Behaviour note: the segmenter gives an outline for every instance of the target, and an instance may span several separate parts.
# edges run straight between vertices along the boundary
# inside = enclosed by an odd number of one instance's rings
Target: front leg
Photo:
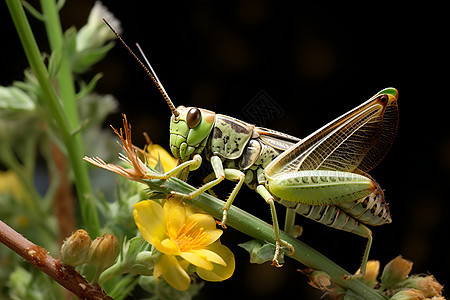
[[[191,171],[195,170],[199,168],[202,162],[202,159],[200,155],[196,154],[192,159],[182,163],[171,170],[163,174],[158,173],[154,172],[151,175],[151,179],[161,179],[166,180],[176,175],[183,170],[187,168]]]
[[[225,174],[222,162],[219,156],[212,156],[210,160],[216,177],[215,179],[205,184],[204,185],[188,194],[185,194],[174,191],[170,194],[189,200],[192,199],[198,196],[202,193],[210,189],[225,179]]]
[[[199,188],[188,194],[184,194],[173,191],[171,194],[189,200],[194,198],[198,196],[202,193],[209,190],[213,187],[218,184],[225,179],[238,182],[230,194],[225,203],[223,209],[223,213],[222,218],[220,222],[217,222],[224,228],[226,228],[227,213],[233,202],[236,196],[243,184],[245,179],[245,174],[239,170],[233,169],[223,169],[223,164],[219,156],[212,156],[210,160],[214,171],[215,179],[209,181]]]
[[[224,170],[225,176],[225,178],[229,180],[235,181],[237,180],[238,182],[232,191],[227,199],[225,204],[223,208],[223,213],[222,220],[218,223],[220,224],[222,228],[226,228],[227,213],[233,202],[236,196],[243,184],[245,179],[245,174],[242,172],[238,170],[234,169],[226,169]]]

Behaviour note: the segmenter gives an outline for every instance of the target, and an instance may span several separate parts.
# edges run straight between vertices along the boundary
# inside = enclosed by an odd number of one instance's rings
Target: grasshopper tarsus
[[[351,275],[349,275],[343,274],[342,277],[343,280],[348,281],[362,278],[364,274],[356,272],[358,273]]]
[[[216,220],[216,224],[221,226],[223,229],[227,229],[227,227],[225,223],[224,224],[223,220],[219,221],[220,220]]]
[[[271,266],[276,266],[274,267],[280,268],[284,265],[280,264],[279,263],[277,260],[273,260],[271,264]]]
[[[295,252],[294,246],[293,248],[290,244],[290,248],[289,248],[291,252],[287,254],[289,255],[293,255]]]
[[[228,209],[225,205],[222,209],[223,210],[222,219],[219,223],[218,221],[218,223],[221,227],[225,229],[227,228],[226,225],[227,217],[228,213]]]

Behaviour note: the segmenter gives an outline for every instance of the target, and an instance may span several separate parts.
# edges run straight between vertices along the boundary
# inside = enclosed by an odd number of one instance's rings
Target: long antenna
[[[161,88],[164,93],[168,96],[168,94],[165,90],[164,87],[158,77],[156,72],[154,70],[147,58],[145,54],[138,43],[136,43],[136,47],[137,47],[141,55],[144,59],[150,69],[151,72],[157,81],[158,82],[159,82]]]
[[[114,29],[103,17],[102,19],[110,29],[132,55],[140,65],[146,72],[152,80],[158,89],[168,105],[174,116],[177,117],[180,115],[179,111],[176,109],[164,88],[156,75],[156,74],[147,59],[144,55],[143,56],[148,65],[151,70],[151,72],[135,54],[131,49]],[[144,54],[139,46],[138,47],[139,51],[140,49],[141,54]]]

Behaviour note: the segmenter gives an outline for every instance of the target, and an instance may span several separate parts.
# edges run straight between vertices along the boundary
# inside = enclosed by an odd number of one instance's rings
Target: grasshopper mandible
[[[222,219],[219,224],[225,228],[227,217],[227,213],[241,187],[245,183],[254,190],[269,204],[272,216],[276,248],[273,259],[273,265],[279,266],[278,259],[281,247],[286,247],[293,253],[293,247],[281,239],[274,201],[288,207],[285,228],[291,235],[295,235],[294,220],[297,213],[331,227],[353,233],[368,239],[359,273],[346,279],[358,278],[364,274],[372,242],[372,233],[365,225],[380,225],[391,222],[391,216],[381,188],[367,173],[381,161],[390,147],[395,136],[398,123],[397,90],[393,88],[384,89],[362,104],[327,124],[303,139],[298,138],[276,131],[256,126],[237,119],[201,108],[180,106],[175,107],[149,63],[145,66],[109,24],[105,21],[111,29],[144,69],[160,91],[172,113],[170,124],[170,146],[172,154],[180,160],[180,164],[168,173],[167,177],[192,171],[198,168],[202,162],[201,152],[210,162],[214,171],[206,180],[204,185],[187,195],[175,192],[171,194],[186,199],[192,199],[225,180],[238,181],[224,205]]]

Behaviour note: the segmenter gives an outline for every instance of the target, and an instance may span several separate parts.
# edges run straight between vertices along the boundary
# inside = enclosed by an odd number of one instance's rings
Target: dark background
[[[447,44],[448,36],[448,23],[443,15],[444,6],[422,5],[363,4],[356,6],[341,4],[302,4],[295,1],[269,1],[246,0],[221,2],[195,1],[191,3],[156,1],[143,8],[139,1],[108,1],[104,2],[121,21],[124,29],[123,37],[131,46],[136,42],[140,43],[175,105],[197,106],[249,121],[244,108],[262,91],[285,113],[265,119],[261,125],[293,135],[303,137],[364,101],[385,87],[396,87],[399,91],[400,123],[396,140],[386,158],[371,174],[384,187],[394,223],[373,229],[374,241],[370,258],[380,260],[383,265],[400,254],[414,262],[413,273],[432,273],[444,285],[448,284],[449,252],[446,248],[449,242],[448,191],[450,176],[450,136],[447,98],[443,91],[448,84]],[[124,49],[118,44],[103,62],[99,63],[86,78],[100,71],[105,77],[99,82],[97,92],[113,94],[120,102],[120,111],[107,121],[117,127],[121,126],[120,113],[126,113],[133,126],[134,143],[143,147],[142,131],[148,132],[153,141],[168,149],[168,129],[170,112],[155,87]],[[248,239],[232,229],[227,229],[221,240],[236,254],[237,267],[233,277],[221,284],[207,283],[201,294],[202,298],[223,299],[239,295],[268,299],[278,295],[297,295],[301,298],[317,298],[321,294],[306,285],[306,278],[295,270],[305,267],[289,259],[281,270],[267,265],[249,265],[247,252],[235,245]],[[302,240],[352,272],[358,268],[366,239],[297,217],[297,222],[305,227]],[[1,12],[2,38],[0,84],[7,85],[14,79],[20,80],[27,63],[6,8],[2,3]],[[81,28],[94,1],[68,1],[62,13],[64,29],[74,25]],[[244,188],[235,201],[236,205],[270,221],[269,207],[255,193]],[[43,51],[47,49],[42,23],[31,21]],[[280,223],[283,209],[279,205]]]

